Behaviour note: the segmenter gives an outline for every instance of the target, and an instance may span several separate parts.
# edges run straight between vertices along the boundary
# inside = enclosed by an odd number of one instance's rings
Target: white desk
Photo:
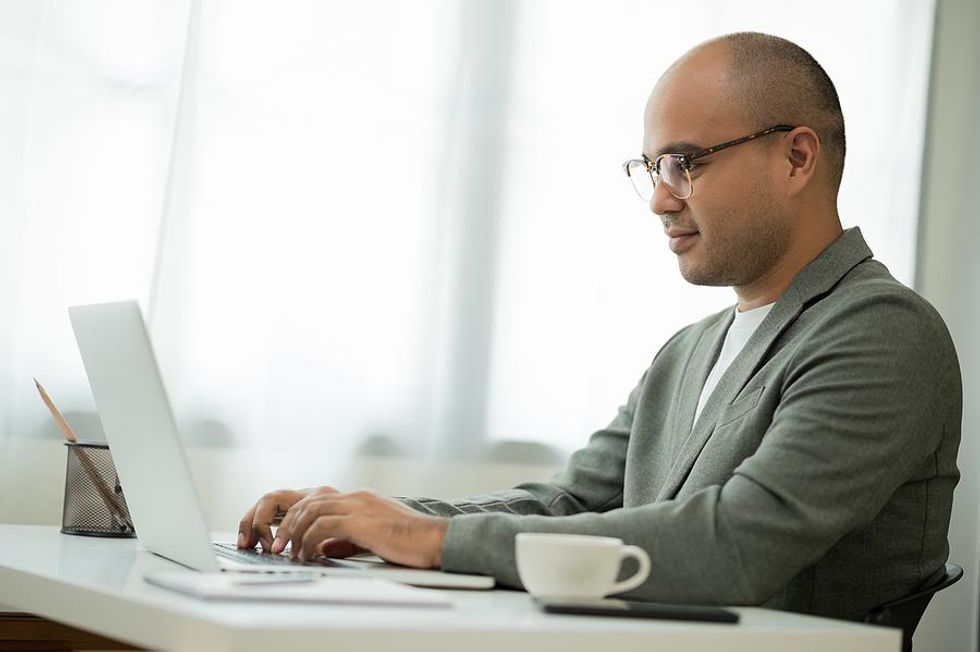
[[[513,591],[450,592],[453,608],[434,608],[277,604],[242,604],[199,601],[147,585],[141,578],[146,571],[177,566],[139,548],[135,540],[112,540],[62,535],[52,526],[0,525],[0,603],[128,643],[157,649],[242,651],[352,649],[361,651],[463,649],[467,652],[533,650],[537,652],[595,652],[610,649],[768,651],[896,652],[900,647],[900,631],[754,608],[739,609],[743,621],[737,626],[549,615],[537,611],[526,593]]]

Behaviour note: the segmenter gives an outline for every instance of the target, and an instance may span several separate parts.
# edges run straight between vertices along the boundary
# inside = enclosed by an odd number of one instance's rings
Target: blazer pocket
[[[762,386],[748,394],[739,398],[725,408],[719,416],[717,423],[716,428],[720,428],[730,423],[743,416],[755,408],[758,404],[764,390],[766,386]]]

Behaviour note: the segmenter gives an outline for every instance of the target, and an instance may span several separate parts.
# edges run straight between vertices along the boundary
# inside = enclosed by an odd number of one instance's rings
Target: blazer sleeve
[[[593,534],[617,537],[646,549],[652,561],[651,579],[627,595],[648,600],[759,605],[820,557],[847,533],[870,523],[896,489],[937,450],[944,435],[958,437],[957,400],[961,392],[958,365],[947,330],[930,306],[901,293],[866,294],[837,312],[797,349],[783,375],[781,399],[758,449],[738,465],[725,483],[706,487],[677,499],[592,514],[583,509],[569,515],[466,514],[451,520],[443,553],[443,569],[493,574],[501,584],[520,587],[514,556],[514,535],[524,531]],[[584,478],[588,499],[574,502],[584,508],[614,497],[612,483],[602,484],[589,472],[574,472],[564,478]],[[614,458],[586,455],[588,467]],[[542,493],[546,501],[559,493]]]
[[[421,512],[434,515],[454,517],[464,514],[495,512],[524,515],[565,516],[587,512],[604,512],[622,506],[627,447],[637,401],[646,375],[640,381],[630,394],[626,403],[619,408],[617,415],[608,426],[592,434],[587,445],[572,455],[565,469],[546,482],[530,482],[521,484],[511,489],[457,500],[445,501],[428,498],[398,497],[399,501]]]

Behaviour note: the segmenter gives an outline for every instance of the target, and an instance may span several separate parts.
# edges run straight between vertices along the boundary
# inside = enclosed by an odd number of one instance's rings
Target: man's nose
[[[685,201],[677,198],[667,189],[666,185],[661,181],[656,184],[653,195],[650,201],[650,209],[654,214],[659,215],[678,212],[684,207]]]

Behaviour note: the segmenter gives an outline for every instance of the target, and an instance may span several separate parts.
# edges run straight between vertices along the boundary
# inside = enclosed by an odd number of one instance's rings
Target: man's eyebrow
[[[669,143],[657,150],[656,156],[671,153],[679,153],[688,154],[702,149],[702,145],[683,141],[676,141],[678,142]]]

